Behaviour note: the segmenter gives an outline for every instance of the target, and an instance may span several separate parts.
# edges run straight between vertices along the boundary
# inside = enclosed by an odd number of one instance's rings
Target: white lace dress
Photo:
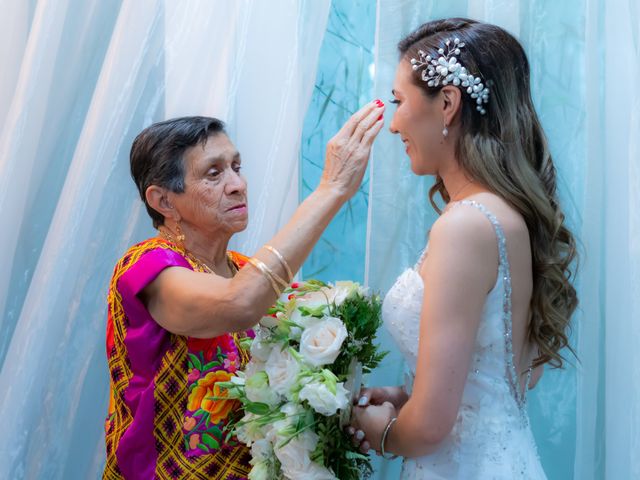
[[[483,205],[473,201],[456,202],[476,207],[488,217],[494,227],[498,241],[500,265],[498,277],[495,285],[486,298],[473,356],[456,422],[451,432],[435,452],[423,457],[404,459],[401,479],[442,479],[451,480],[494,479],[507,480],[520,479],[537,480],[546,478],[539,459],[526,412],[524,395],[517,384],[512,352],[511,295],[511,279],[504,232],[496,218]],[[383,317],[385,325],[405,358],[411,374],[415,375],[419,338],[419,328],[424,286],[416,266],[402,274],[388,293],[383,303]]]

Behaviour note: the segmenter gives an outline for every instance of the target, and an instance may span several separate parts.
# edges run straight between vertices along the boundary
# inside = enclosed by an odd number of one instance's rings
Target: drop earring
[[[449,132],[446,124],[445,124],[443,129],[442,132],[443,137],[447,137]]]
[[[180,246],[184,247],[185,236],[184,233],[180,227],[179,223],[177,223],[176,226],[176,230],[177,236],[176,234],[176,239],[179,245]]]

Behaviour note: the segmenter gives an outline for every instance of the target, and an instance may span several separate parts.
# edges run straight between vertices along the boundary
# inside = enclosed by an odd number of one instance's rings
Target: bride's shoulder
[[[429,235],[429,252],[428,259],[423,266],[420,271],[426,284],[430,284],[429,275],[455,275],[458,283],[464,280],[466,286],[477,285],[483,292],[495,283],[495,272],[498,261],[498,250],[496,246],[496,235],[493,227],[481,210],[471,204],[465,203],[446,210],[433,225]]]
[[[477,207],[478,203],[473,200],[464,202],[453,202],[448,205],[432,226],[431,233],[446,235],[469,235],[487,233],[492,233],[492,228],[491,223],[487,221],[486,208],[484,212]]]
[[[429,240],[430,250],[445,246],[452,249],[471,248],[476,251],[488,251],[495,248],[495,233],[492,225],[482,211],[469,204],[461,204],[457,205],[450,205],[434,223],[429,234]]]

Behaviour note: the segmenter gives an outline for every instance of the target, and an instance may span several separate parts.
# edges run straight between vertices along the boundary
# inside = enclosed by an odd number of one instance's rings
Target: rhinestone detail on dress
[[[507,377],[511,391],[520,409],[524,409],[526,402],[526,386],[523,392],[519,387],[518,378],[514,362],[512,335],[512,289],[510,267],[506,245],[506,237],[503,228],[495,216],[483,205],[473,200],[462,200],[451,205],[467,205],[472,206],[480,210],[489,220],[493,226],[498,240],[499,260],[498,275],[502,276],[504,285],[503,300],[503,313],[504,331],[507,371]]]

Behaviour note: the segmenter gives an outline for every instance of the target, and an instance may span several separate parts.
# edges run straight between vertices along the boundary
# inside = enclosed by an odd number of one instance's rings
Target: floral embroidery
[[[227,391],[218,387],[218,383],[229,381],[242,366],[242,357],[239,344],[230,333],[210,339],[187,338],[188,354],[188,384],[189,394],[183,424],[184,443],[187,457],[194,457],[214,452],[226,446],[232,447],[238,444],[234,439],[226,440],[225,428],[231,416],[240,408],[238,400],[225,400]]]

